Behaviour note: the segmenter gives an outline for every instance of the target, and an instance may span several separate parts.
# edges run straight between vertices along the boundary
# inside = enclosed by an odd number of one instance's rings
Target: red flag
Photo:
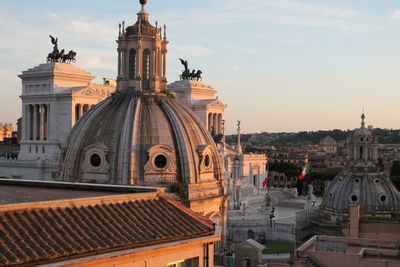
[[[265,177],[262,183],[262,187],[265,188],[266,188],[268,180],[268,170],[265,175]]]
[[[305,177],[307,173],[307,165],[305,165],[304,168],[303,168],[301,173],[299,174],[298,179],[299,180],[301,181],[304,180]]]

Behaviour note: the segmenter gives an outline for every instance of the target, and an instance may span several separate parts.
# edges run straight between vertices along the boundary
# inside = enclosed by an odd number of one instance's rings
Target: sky
[[[146,9],[150,14],[150,21],[167,25],[168,49],[167,73],[169,83],[177,80],[182,68],[178,58],[188,59],[190,69],[202,69],[204,82],[217,89],[219,100],[228,105],[225,115],[227,133],[234,133],[237,120],[242,120],[242,132],[271,132],[340,129],[352,129],[359,126],[361,111],[365,108],[367,124],[383,128],[400,129],[400,1],[352,0],[244,0],[149,0]],[[53,50],[48,34],[59,37],[59,49],[78,51],[76,66],[95,74],[97,83],[101,83],[101,77],[116,77],[118,23],[125,20],[127,26],[134,23],[140,7],[138,0],[0,0],[0,121],[14,123],[21,113],[21,80],[16,76],[23,71],[45,62],[46,55]]]

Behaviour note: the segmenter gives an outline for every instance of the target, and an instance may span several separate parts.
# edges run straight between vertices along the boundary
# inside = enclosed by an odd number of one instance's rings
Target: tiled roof
[[[69,200],[65,202],[55,201],[30,204],[10,205],[9,209],[4,205],[0,210],[0,266],[12,266],[22,264],[37,264],[55,260],[55,261],[73,257],[81,257],[97,253],[140,247],[210,235],[214,234],[214,228],[209,220],[196,214],[187,208],[167,197],[155,194],[132,194],[136,195],[145,195],[145,198],[132,197],[121,200],[120,196],[112,196],[96,198],[79,202]]]

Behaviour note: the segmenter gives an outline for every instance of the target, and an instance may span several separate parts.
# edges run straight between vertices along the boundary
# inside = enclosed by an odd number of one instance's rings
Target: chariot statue
[[[202,72],[201,70],[197,70],[197,72],[194,68],[191,72],[190,69],[189,69],[187,60],[186,60],[179,58],[179,59],[181,63],[184,67],[184,71],[183,69],[181,76],[180,74],[180,80],[198,80],[196,81],[202,80]]]
[[[47,63],[58,62],[68,63],[72,62],[76,62],[76,60],[75,58],[77,53],[72,50],[71,50],[66,54],[65,55],[65,50],[63,49],[60,51],[59,52],[58,45],[58,37],[56,38],[50,35],[49,36],[53,45],[53,51],[47,55],[46,61],[47,59]]]

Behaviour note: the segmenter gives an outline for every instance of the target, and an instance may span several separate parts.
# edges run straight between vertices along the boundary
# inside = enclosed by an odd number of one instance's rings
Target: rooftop
[[[88,189],[77,190],[69,188],[65,189],[58,188],[8,185],[2,184],[0,190],[0,199],[4,194],[3,189],[9,190],[8,198],[16,203],[21,199],[26,203],[0,205],[0,264],[11,266],[24,264],[43,264],[75,258],[82,258],[114,251],[119,251],[214,235],[214,226],[209,220],[195,213],[159,191],[136,193],[124,193],[121,188],[113,192],[102,190],[95,191]],[[20,196],[12,197],[13,192],[15,195],[28,193],[30,188],[34,192],[28,197]],[[57,200],[47,201],[49,197],[39,197],[42,192]],[[43,203],[37,199],[46,199]],[[29,199],[36,201],[28,203]]]
[[[131,193],[152,192],[163,191],[163,189],[148,187],[129,186],[107,185],[89,184],[58,182],[37,181],[13,179],[0,179],[0,205],[35,202],[58,200],[62,200],[82,198],[87,198],[101,196],[108,196]]]
[[[379,240],[360,238],[339,237],[329,236],[314,236],[297,249],[297,256],[300,258],[310,257],[315,261],[325,264],[329,258],[323,256],[323,255],[332,254],[336,255],[337,257],[346,255],[354,257],[355,261],[361,264],[364,260],[387,261],[393,261],[397,262],[400,261],[400,253],[399,246],[396,242],[387,240]],[[356,265],[360,267],[364,265]],[[348,261],[351,258],[347,258]]]

